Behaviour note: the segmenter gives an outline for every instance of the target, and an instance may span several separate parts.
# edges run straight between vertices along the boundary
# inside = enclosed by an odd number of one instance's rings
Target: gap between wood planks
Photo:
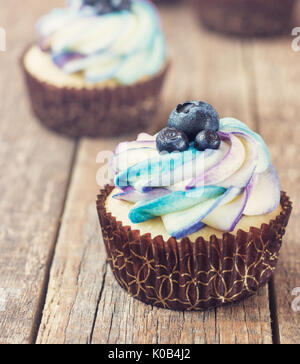
[[[93,320],[92,328],[91,329],[91,333],[89,338],[89,342],[87,342],[87,344],[91,344],[93,340],[93,338],[95,327],[99,309],[99,307],[102,297],[106,281],[107,272],[108,266],[108,262],[106,261],[104,274],[103,275],[103,280],[96,306],[95,314]],[[110,328],[111,330],[111,326],[110,324]]]

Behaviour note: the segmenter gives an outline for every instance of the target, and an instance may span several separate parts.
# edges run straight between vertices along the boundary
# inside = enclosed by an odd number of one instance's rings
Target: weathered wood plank
[[[296,297],[292,295],[293,289],[300,286],[300,248],[298,234],[298,229],[300,221],[300,206],[299,202],[300,190],[300,157],[299,153],[300,137],[300,126],[299,122],[300,106],[299,98],[300,92],[300,77],[299,68],[300,54],[293,51],[291,47],[292,38],[269,42],[257,42],[254,46],[254,72],[256,100],[261,133],[268,143],[274,164],[278,170],[283,190],[287,191],[294,203],[294,210],[283,243],[279,265],[274,279],[280,339],[282,344],[300,343],[300,312],[292,311],[292,303]]]
[[[99,309],[92,342],[104,344],[123,344],[127,343],[142,344],[148,343],[155,344],[209,344],[228,343],[232,344],[239,343],[272,343],[270,328],[269,315],[265,313],[266,294],[263,288],[258,295],[244,302],[205,312],[175,312],[147,306],[129,297],[126,292],[121,289],[116,285],[114,277],[109,269],[107,274],[103,293],[100,302]]]
[[[61,228],[58,239],[54,261],[52,266],[47,298],[37,342],[42,343],[86,343],[90,341],[98,302],[101,296],[101,291],[105,281],[106,269],[106,260],[105,249],[99,229],[99,224],[96,212],[95,202],[98,191],[96,183],[96,175],[97,171],[96,156],[102,150],[106,150],[111,147],[113,141],[98,141],[85,140],[80,144],[72,181],[67,200]]]
[[[32,341],[35,333],[35,325],[38,321],[47,276],[65,196],[74,150],[74,143],[70,141],[56,136],[42,129],[30,113],[18,63],[19,57],[26,46],[34,36],[34,22],[38,15],[49,9],[49,4],[32,0],[24,2],[15,0],[7,2],[1,1],[0,26],[6,28],[7,38],[7,52],[0,54],[0,171],[0,217],[0,339],[0,343],[28,343]]]
[[[92,207],[97,191],[95,176],[97,167],[95,163],[96,155],[100,150],[113,149],[118,140],[96,141],[84,140],[80,146],[57,247],[51,274],[47,300],[38,338],[39,343],[83,342],[102,343],[247,343],[272,343],[267,287],[263,288],[257,296],[239,304],[203,313],[179,313],[150,307],[131,298],[120,288],[112,276],[110,269],[106,268],[104,248],[97,222],[96,212]],[[223,116],[234,115],[254,126],[251,96],[248,91],[248,78],[243,62],[243,52],[240,42],[221,38],[200,29],[191,9],[184,4],[180,7],[162,8],[163,21],[173,58],[173,67],[159,106],[160,112],[152,128],[156,130],[166,123],[166,119],[170,111],[177,103],[187,99],[204,99],[216,106]]]

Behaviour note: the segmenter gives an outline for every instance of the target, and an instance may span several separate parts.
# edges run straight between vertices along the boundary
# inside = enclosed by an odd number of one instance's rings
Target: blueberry
[[[195,139],[195,143],[194,145],[197,150],[202,151],[203,151],[207,149],[216,149],[220,148],[221,140],[217,132],[213,130],[204,130],[197,134],[197,135]]]
[[[111,5],[113,9],[118,11],[123,10],[130,10],[131,8],[131,4],[132,0],[110,0]]]
[[[101,15],[110,13],[116,11],[126,10],[130,10],[131,8],[132,0],[84,0],[85,5],[94,6],[97,11],[97,13]]]
[[[112,12],[112,8],[110,4],[110,0],[84,0],[85,5],[94,6],[98,14],[106,14]]]
[[[95,6],[95,8],[97,12],[97,14],[102,15],[108,14],[112,12],[113,12],[113,10],[110,4],[109,0],[105,1],[102,1],[98,2]]]
[[[182,132],[174,128],[167,127],[162,130],[158,135],[156,141],[157,149],[161,152],[167,152],[172,153],[170,152],[178,151],[182,152],[187,150],[189,147],[189,141],[187,136]]]
[[[220,119],[218,114],[216,110],[209,104],[205,102],[201,101],[191,101],[178,105],[174,111],[170,115],[168,121],[168,126],[173,127],[177,129],[182,131],[189,137],[190,141],[194,140],[196,136],[200,131],[208,129],[217,131],[219,128]]]
[[[87,5],[92,6],[96,5],[97,2],[98,4],[99,0],[84,0],[84,3]]]

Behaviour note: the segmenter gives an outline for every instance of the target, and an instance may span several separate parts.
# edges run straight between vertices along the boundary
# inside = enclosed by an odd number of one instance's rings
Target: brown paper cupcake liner
[[[197,9],[203,24],[210,29],[227,34],[242,36],[266,36],[284,34],[288,34],[292,18],[292,11],[296,0],[284,0],[286,1],[273,0],[194,0],[194,5]]]
[[[107,136],[115,136],[145,130],[154,116],[158,108],[159,102],[159,95],[169,67],[169,63],[167,63],[161,72],[151,78],[129,86],[117,86],[113,88],[106,87],[90,89],[86,88],[79,89],[66,87],[58,87],[39,80],[26,70],[24,63],[25,51],[21,63],[24,74],[32,109],[34,113],[44,126],[60,133],[73,137],[77,137],[86,136],[90,137]]]
[[[207,241],[200,237],[193,243],[188,237],[178,242],[174,237],[165,242],[161,236],[152,238],[150,234],[141,235],[139,231],[123,225],[105,209],[105,202],[114,187],[107,186],[100,193],[97,202],[97,208],[109,262],[114,275],[119,284],[133,297],[147,304],[174,310],[203,310],[241,300],[254,294],[269,281],[277,264],[283,236],[292,210],[292,204],[285,192],[281,192],[281,200],[282,212],[268,224],[262,224],[260,229],[252,227],[249,232],[239,230],[235,236],[229,233],[224,234],[221,240],[214,235]]]

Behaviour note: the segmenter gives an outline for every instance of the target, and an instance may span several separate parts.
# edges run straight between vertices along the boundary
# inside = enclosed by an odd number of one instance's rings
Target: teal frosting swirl
[[[153,76],[162,69],[166,59],[166,44],[156,9],[148,0],[133,0],[130,12],[125,10],[102,15],[97,14],[95,8],[91,6],[84,5],[83,0],[72,0],[66,8],[56,9],[39,20],[37,27],[40,38],[40,45],[42,50],[50,52],[54,63],[67,74],[82,73],[88,83],[96,83],[115,79],[119,84],[130,85],[145,77]]]
[[[195,149],[192,142],[188,151],[160,155],[156,148],[155,137],[143,134],[134,142],[120,144],[116,151],[112,165],[116,172],[115,185],[120,188],[120,192],[115,194],[114,198],[134,203],[128,217],[134,223],[141,223],[158,216],[162,218],[164,225],[171,236],[182,238],[200,230],[206,225],[222,231],[233,231],[243,215],[253,216],[267,214],[273,211],[278,207],[280,200],[280,185],[276,171],[270,161],[269,153],[265,143],[259,135],[248,128],[244,123],[232,118],[225,118],[221,120],[219,134],[222,141],[219,150],[208,150],[201,152]]]

